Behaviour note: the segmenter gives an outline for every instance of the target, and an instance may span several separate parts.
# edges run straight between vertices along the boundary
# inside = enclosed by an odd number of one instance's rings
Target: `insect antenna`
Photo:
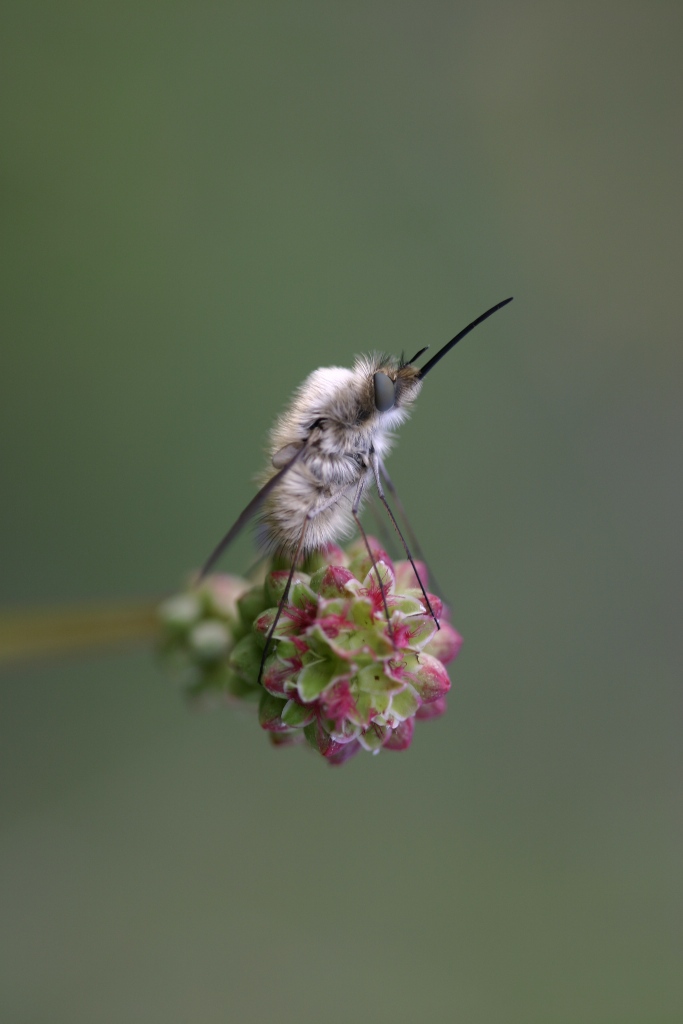
[[[306,530],[309,520],[305,517],[303,526],[292,562],[286,585],[280,600],[275,617],[267,634],[259,668],[257,683],[261,684],[262,676],[269,649],[273,636],[286,604],[302,546]]]
[[[425,346],[419,350],[408,362],[403,365],[411,365],[422,355],[428,350],[429,346]]]
[[[290,470],[305,451],[305,444],[294,455],[261,489],[246,507],[231,528],[218,544],[204,564],[200,572],[196,578],[195,583],[200,583],[213,567],[223,553],[258,510],[268,496],[281,480],[286,473]]]

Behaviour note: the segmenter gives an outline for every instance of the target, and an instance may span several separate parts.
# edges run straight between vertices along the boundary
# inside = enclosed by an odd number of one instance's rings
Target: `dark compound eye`
[[[374,393],[376,409],[380,412],[386,412],[394,406],[395,402],[395,388],[394,383],[388,375],[382,372],[378,372],[374,374]]]

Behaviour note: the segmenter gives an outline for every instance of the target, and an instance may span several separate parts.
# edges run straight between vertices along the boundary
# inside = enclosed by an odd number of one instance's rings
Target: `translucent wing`
[[[246,507],[230,529],[216,547],[204,564],[195,582],[200,582],[210,571],[223,553],[257,512],[272,491],[300,458],[305,450],[304,444],[261,489]]]

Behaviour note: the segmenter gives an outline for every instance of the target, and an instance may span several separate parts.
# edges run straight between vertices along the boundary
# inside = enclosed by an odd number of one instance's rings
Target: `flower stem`
[[[0,610],[0,667],[11,662],[41,657],[75,653],[95,648],[115,646],[155,637],[158,633],[157,602],[147,600],[112,604],[75,606],[60,608],[33,609],[21,611]]]

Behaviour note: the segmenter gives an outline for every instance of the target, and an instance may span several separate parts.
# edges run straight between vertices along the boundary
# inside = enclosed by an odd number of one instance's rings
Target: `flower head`
[[[196,699],[231,700],[258,704],[259,723],[277,746],[307,741],[332,764],[341,764],[360,751],[406,750],[410,745],[416,720],[443,715],[450,682],[445,666],[459,651],[462,639],[448,621],[441,599],[429,593],[429,600],[441,626],[437,630],[409,561],[395,563],[371,537],[374,567],[362,540],[345,550],[332,546],[309,559],[302,570],[294,571],[288,597],[278,619],[277,612],[289,575],[288,569],[273,569],[258,586],[232,576],[210,576],[199,588],[166,601],[161,609],[165,651],[185,670],[190,694]],[[264,662],[261,683],[259,676],[266,640],[277,618]],[[418,562],[419,577],[426,583],[426,567]]]

